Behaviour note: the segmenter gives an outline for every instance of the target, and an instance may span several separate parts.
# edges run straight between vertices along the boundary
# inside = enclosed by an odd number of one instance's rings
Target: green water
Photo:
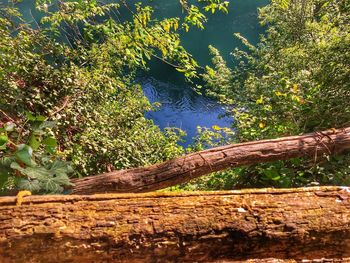
[[[225,109],[215,101],[200,95],[194,92],[189,85],[185,83],[182,75],[171,67],[158,61],[151,61],[151,71],[142,73],[138,80],[142,85],[145,94],[151,102],[161,102],[162,106],[158,111],[146,113],[146,116],[151,119],[162,128],[173,126],[181,128],[187,132],[186,142],[182,144],[186,145],[192,142],[192,138],[196,135],[197,126],[211,127],[213,125],[226,126],[230,126],[233,120],[229,118],[217,118],[225,112]],[[219,49],[222,55],[230,65],[234,65],[229,53],[236,47],[242,48],[240,42],[232,36],[234,33],[238,32],[254,44],[258,42],[259,34],[263,33],[263,28],[260,27],[257,18],[257,8],[261,7],[268,4],[269,0],[234,0],[230,2],[228,14],[216,13],[214,15],[208,14],[209,21],[205,25],[205,30],[191,28],[189,33],[181,32],[183,44],[186,48],[203,67],[210,62],[210,56],[208,50],[208,45],[212,45]],[[142,1],[146,4],[152,5],[158,18],[179,16],[183,16],[181,8],[178,0],[154,0],[152,1]],[[35,20],[40,21],[40,14],[34,9],[34,0],[25,0],[18,4],[21,11],[27,21],[31,21],[34,28],[36,25]]]
[[[210,57],[208,53],[208,45],[213,45],[220,50],[221,54],[228,60],[230,60],[230,52],[236,47],[241,47],[240,41],[233,37],[234,33],[239,32],[251,42],[256,44],[258,41],[259,34],[263,33],[263,29],[259,25],[257,18],[257,8],[267,5],[269,1],[265,0],[230,0],[229,13],[225,14],[217,12],[213,15],[206,13],[209,19],[205,25],[205,29],[203,30],[192,28],[189,33],[183,33],[182,36],[183,44],[187,49],[201,64],[205,64],[210,61]],[[181,8],[176,0],[158,0],[154,6],[157,11],[157,13],[160,17],[181,16]]]
[[[188,135],[184,146],[192,142],[192,138],[196,135],[197,126],[211,127],[213,125],[226,126],[230,126],[233,120],[229,118],[217,118],[225,112],[222,106],[211,99],[201,96],[196,93],[183,81],[183,77],[172,68],[162,63],[153,63],[150,72],[145,74],[142,80],[144,92],[151,102],[158,101],[162,103],[161,109],[156,112],[151,112],[146,115],[162,128],[169,126],[179,127],[185,130]],[[205,30],[195,29],[191,29],[189,33],[183,33],[182,38],[183,44],[186,48],[202,66],[210,63],[210,56],[208,50],[208,45],[212,45],[219,49],[223,57],[225,58],[229,65],[233,65],[233,61],[230,54],[236,47],[243,48],[239,40],[232,36],[234,33],[239,32],[253,44],[257,43],[259,39],[259,35],[263,33],[263,28],[259,25],[257,17],[257,9],[268,4],[269,0],[235,0],[230,2],[228,15],[220,13],[212,15],[208,15],[209,20],[205,25]],[[181,10],[177,0],[155,0],[153,5],[159,17],[181,16]]]

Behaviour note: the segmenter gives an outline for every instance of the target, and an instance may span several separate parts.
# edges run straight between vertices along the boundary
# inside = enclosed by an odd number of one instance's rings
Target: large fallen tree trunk
[[[0,263],[10,262],[80,262],[192,262],[201,261],[258,259],[267,258],[292,259],[296,260],[328,258],[338,259],[350,257],[350,189],[345,187],[315,187],[296,189],[269,189],[215,192],[124,194],[107,194],[84,196],[34,196],[26,197],[20,206],[16,206],[16,197],[0,197]]]
[[[298,157],[316,158],[324,153],[329,154],[338,153],[350,148],[350,127],[337,130],[331,130],[298,136],[294,136],[271,140],[266,140],[228,145],[190,154],[185,156],[162,163],[153,165],[148,167],[117,171],[73,180],[74,185],[72,189],[72,194],[87,194],[113,192],[146,192],[161,189],[191,180],[200,176],[232,167],[286,159]]]

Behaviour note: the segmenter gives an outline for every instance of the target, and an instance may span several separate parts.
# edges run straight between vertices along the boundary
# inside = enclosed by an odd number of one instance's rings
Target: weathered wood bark
[[[146,167],[126,170],[116,171],[95,176],[86,177],[82,179],[78,179],[71,181],[75,184],[72,189],[72,194],[85,194],[115,192],[146,192],[164,188],[188,181],[197,177],[232,167],[286,159],[297,157],[304,157],[313,158],[320,156],[324,153],[330,154],[337,153],[350,148],[350,127],[338,130],[332,130],[320,132],[299,136],[294,136],[271,140],[256,141],[219,147],[191,154],[162,163]]]
[[[235,260],[272,258],[293,260],[330,258],[335,259],[350,258],[350,189],[345,187],[315,187],[296,189],[269,189],[215,192],[127,194],[105,194],[85,196],[35,196],[25,197],[21,206],[16,206],[16,197],[0,197],[0,262],[36,262],[124,262],[196,262],[223,260],[231,262]]]

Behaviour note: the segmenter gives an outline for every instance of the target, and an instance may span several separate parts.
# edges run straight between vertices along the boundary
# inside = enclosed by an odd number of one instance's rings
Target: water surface
[[[225,111],[222,106],[215,101],[207,97],[201,96],[186,85],[181,86],[171,82],[163,82],[152,77],[148,77],[141,82],[144,93],[151,102],[160,102],[161,106],[159,110],[146,113],[146,117],[151,119],[162,128],[169,127],[177,127],[182,129],[187,132],[186,141],[181,145],[185,146],[189,144],[196,135],[197,126],[207,127],[215,124],[222,127],[229,126],[231,122],[231,119],[227,117],[217,118],[222,115],[226,112]]]
[[[145,94],[151,102],[157,101],[163,103],[159,111],[147,113],[147,117],[153,119],[156,124],[163,128],[171,126],[179,127],[187,132],[186,142],[182,145],[187,145],[191,143],[193,138],[196,134],[197,126],[211,127],[212,125],[225,126],[230,126],[233,120],[227,117],[223,118],[218,117],[226,112],[221,105],[209,98],[200,95],[192,90],[191,86],[184,82],[183,77],[171,67],[163,63],[160,62],[156,63],[151,63],[151,70],[144,75],[141,82]],[[212,15],[208,14],[209,21],[205,25],[205,29],[201,30],[193,28],[190,29],[189,33],[181,33],[182,40],[185,47],[194,57],[203,66],[210,63],[210,56],[208,50],[208,45],[213,45],[219,50],[230,66],[235,65],[229,54],[237,47],[243,48],[239,40],[233,37],[233,34],[238,32],[252,43],[256,44],[259,38],[259,34],[263,33],[263,28],[259,25],[257,17],[257,8],[268,4],[269,0],[235,0],[230,2],[229,11],[228,15],[220,13]],[[153,6],[156,10],[158,18],[176,16],[182,16],[181,9],[177,0],[159,0],[153,2]]]

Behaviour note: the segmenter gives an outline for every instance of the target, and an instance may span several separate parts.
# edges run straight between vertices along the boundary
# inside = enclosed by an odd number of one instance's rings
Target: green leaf
[[[0,150],[6,150],[7,148],[6,144],[2,145],[0,145]]]
[[[29,112],[27,112],[25,113],[27,120],[31,121],[44,122],[46,119],[46,117],[41,115],[35,116],[31,113]]]
[[[26,176],[30,179],[39,179],[37,180],[44,179],[48,176],[50,175],[47,169],[44,168],[46,167],[28,167],[24,168],[19,165],[18,163],[14,162],[12,163],[11,164],[11,168],[17,170],[21,173]]]
[[[32,134],[29,140],[29,146],[32,147],[33,150],[37,150],[39,148],[40,144],[40,142],[39,142],[34,134]]]
[[[36,116],[36,121],[43,122],[45,121],[46,117],[41,115],[37,115],[39,116]]]
[[[51,169],[51,170],[55,171],[55,174],[58,175],[65,175],[65,174],[73,172],[73,171],[72,167],[65,162],[57,160],[52,164]]]
[[[45,148],[46,151],[51,154],[55,154],[56,153],[57,141],[55,138],[51,137],[49,137],[45,138],[42,142],[46,147]]]
[[[0,150],[2,149],[6,149],[6,145],[8,141],[8,136],[4,134],[0,134]]]
[[[271,179],[272,180],[276,181],[280,179],[280,176],[277,170],[273,168],[269,168],[271,169],[265,169],[263,172],[267,178]]]
[[[0,159],[0,176],[3,175],[9,176],[10,175],[11,167],[10,168],[11,163],[16,159],[13,157],[3,157],[1,158]]]
[[[12,175],[13,171],[10,165],[14,160],[14,158],[12,157],[3,157],[1,158],[0,159],[0,188],[2,187],[4,183],[8,180],[8,177]]]
[[[72,185],[69,180],[68,174],[72,172],[72,169],[67,163],[57,160],[45,167],[41,166],[23,168],[15,162],[11,163],[11,168],[19,171],[28,178],[22,180],[18,183],[18,187],[21,189],[29,190],[33,192],[56,193],[60,193],[64,190],[63,187],[64,186]]]
[[[40,182],[37,180],[30,180],[21,178],[17,183],[17,188],[21,190],[27,190],[33,193],[39,193],[41,189]]]
[[[33,114],[29,112],[27,112],[25,113],[27,120],[31,121],[35,121],[36,119],[34,115],[33,117]]]
[[[290,159],[290,162],[294,165],[299,166],[301,163],[301,159],[299,158],[294,158]]]
[[[45,145],[51,147],[56,147],[57,145],[57,140],[55,138],[51,137],[47,137],[41,142]]]
[[[23,144],[18,146],[18,149],[15,154],[16,157],[25,164],[29,166],[35,165],[32,159],[32,153],[33,151],[31,147]]]
[[[17,162],[13,161],[10,163],[10,167],[13,169],[21,171],[23,169],[25,169],[21,167]]]
[[[45,149],[48,153],[53,154],[57,153],[56,152],[56,147],[48,146],[46,146]]]

